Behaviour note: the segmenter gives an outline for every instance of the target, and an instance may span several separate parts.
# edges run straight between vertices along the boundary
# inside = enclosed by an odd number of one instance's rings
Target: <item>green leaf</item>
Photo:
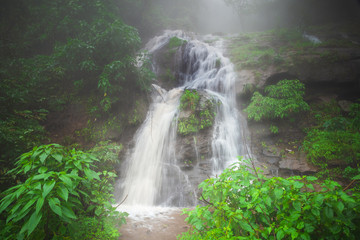
[[[19,214],[20,214],[28,210],[35,202],[36,201],[38,200],[35,198],[33,198],[29,200],[22,209]]]
[[[35,229],[39,223],[42,217],[42,214],[41,214],[34,212],[29,219],[23,226],[20,232],[20,234],[24,233],[26,230],[28,231],[27,236],[29,236]]]
[[[38,173],[42,174],[46,172],[48,169],[47,167],[43,166],[39,168]]]
[[[46,159],[49,155],[49,154],[45,152],[43,153],[39,156],[40,163],[41,162],[43,165]]]
[[[100,214],[104,211],[100,208],[98,206],[95,210],[95,214],[96,216],[100,216]],[[202,227],[202,224],[201,225]]]
[[[63,158],[63,155],[62,155],[58,153],[54,153],[53,155],[52,153],[52,157],[56,160],[61,163]]]
[[[299,222],[297,225],[297,229],[303,229],[305,225],[304,222]]]
[[[292,204],[295,210],[299,212],[301,212],[301,207],[302,205],[300,201],[294,201]]]
[[[345,193],[343,192],[341,192],[340,195],[341,199],[346,203],[355,203],[355,200],[351,197]]]
[[[351,179],[354,180],[360,180],[360,174],[355,176]]]
[[[17,200],[19,197],[19,196],[28,188],[24,185],[20,185],[22,186],[16,191],[15,191],[14,195],[15,193]]]
[[[306,240],[311,240],[310,235],[307,233],[303,233],[300,235],[301,239]]]
[[[67,217],[71,219],[75,219],[77,218],[75,214],[72,209],[66,206],[61,206],[62,212],[65,217]]]
[[[312,233],[315,229],[315,228],[312,224],[306,223],[305,224],[305,228],[304,229],[306,233]]]
[[[68,201],[68,197],[69,193],[67,188],[63,185],[60,185],[58,189],[57,190],[58,195],[66,201]]]
[[[253,233],[254,231],[250,225],[244,221],[240,221],[239,224],[242,229],[248,232],[249,232]]]
[[[302,188],[304,185],[304,183],[303,182],[295,181],[294,183],[294,187],[298,189]]]
[[[75,167],[79,169],[80,170],[82,170],[81,162],[77,161],[72,162],[74,163]]]
[[[334,215],[333,213],[333,209],[327,206],[324,208],[324,212],[325,216],[329,219],[332,219]]]
[[[61,217],[62,217],[62,211],[60,206],[60,202],[58,198],[50,198],[48,202],[50,207],[52,211]]]
[[[272,203],[272,200],[270,196],[267,196],[265,199],[265,204],[269,206],[270,207]]]
[[[283,189],[281,188],[276,188],[274,191],[274,192],[276,199],[280,199],[282,197],[283,193]]]
[[[48,179],[51,175],[51,173],[44,173],[36,175],[31,179],[35,180],[39,180],[44,179],[44,180]]]
[[[95,179],[100,180],[99,175],[94,171],[88,168],[84,168],[84,172],[86,176],[87,176],[89,180],[91,180],[95,178]]]
[[[59,177],[68,187],[73,188],[73,183],[71,179],[71,178],[66,175],[60,175]]]
[[[44,203],[44,199],[45,198],[42,197],[38,198],[36,205],[36,213],[39,213]]]
[[[315,181],[318,179],[316,177],[312,176],[306,176],[306,180],[309,181]]]
[[[48,195],[55,185],[56,182],[53,180],[49,181],[51,182],[46,182],[43,187],[43,192],[42,194],[43,198],[46,198],[47,194]]]
[[[13,223],[14,222],[16,222],[22,219],[29,213],[32,208],[30,208],[34,203],[37,199],[31,199],[31,200],[27,202],[27,204],[23,207],[21,211],[17,212],[16,215],[14,213],[12,216],[10,215],[7,220],[8,223],[12,218]]]
[[[311,211],[312,214],[318,217],[320,216],[320,211],[316,208],[312,208]]]
[[[339,202],[336,202],[335,206],[340,213],[344,210],[344,205],[341,201],[337,201]]]
[[[285,234],[283,230],[281,228],[276,234],[277,240],[280,240],[284,238]]]
[[[25,175],[31,168],[33,166],[29,163],[27,163],[27,164],[23,166],[24,171]]]
[[[321,194],[317,194],[314,199],[314,201],[315,201],[317,205],[322,205],[324,198],[325,197]]]
[[[1,200],[0,210],[0,214],[12,203],[15,198],[15,194],[10,194],[12,195],[8,195]]]
[[[315,190],[312,184],[306,184],[306,187],[314,191]]]

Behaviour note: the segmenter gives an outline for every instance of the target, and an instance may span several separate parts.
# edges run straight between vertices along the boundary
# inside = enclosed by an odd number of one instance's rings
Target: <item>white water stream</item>
[[[181,170],[177,163],[175,154],[176,146],[176,121],[178,114],[179,103],[181,95],[185,88],[203,90],[220,102],[215,120],[211,148],[212,175],[219,174],[226,167],[237,160],[237,156],[245,156],[248,152],[244,137],[241,117],[236,107],[235,90],[235,73],[230,60],[223,56],[223,48],[224,40],[207,35],[206,40],[212,42],[211,45],[186,35],[181,31],[166,31],[162,36],[156,37],[149,42],[146,47],[150,53],[156,52],[169,42],[170,37],[176,36],[188,41],[182,55],[184,69],[181,75],[182,86],[171,90],[167,92],[155,85],[156,90],[153,97],[153,102],[145,120],[135,136],[135,146],[131,151],[126,162],[127,166],[124,178],[119,182],[121,194],[119,201],[126,199],[124,203],[120,206],[119,210],[137,214],[139,211],[143,213],[149,211],[148,207],[158,206],[167,207],[175,207],[194,206],[197,202],[195,190],[198,186],[192,186],[188,178],[188,173]],[[194,137],[194,147],[197,153],[196,139]]]

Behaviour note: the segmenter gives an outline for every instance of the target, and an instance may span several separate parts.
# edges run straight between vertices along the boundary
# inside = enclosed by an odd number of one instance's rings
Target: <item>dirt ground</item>
[[[154,216],[141,218],[127,218],[127,224],[121,226],[120,231],[122,235],[119,240],[176,240],[177,235],[188,230],[190,228],[185,221],[186,215],[181,215],[181,209],[177,209],[175,210],[167,211],[163,211],[159,213]]]

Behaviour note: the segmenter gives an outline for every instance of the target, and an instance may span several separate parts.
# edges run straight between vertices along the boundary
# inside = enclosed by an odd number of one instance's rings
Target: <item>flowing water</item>
[[[230,60],[223,56],[224,40],[213,36],[197,37],[187,35],[181,31],[167,31],[161,36],[156,37],[149,42],[146,47],[150,54],[154,53],[166,45],[172,37],[176,36],[187,41],[185,48],[180,52],[181,70],[179,75],[182,86],[167,91],[158,86],[154,85],[153,99],[145,121],[137,132],[134,139],[135,145],[128,156],[123,177],[120,181],[118,188],[121,193],[120,201],[125,199],[119,210],[137,214],[152,211],[148,210],[153,206],[168,207],[178,207],[193,206],[197,204],[196,187],[189,179],[189,172],[181,170],[176,160],[176,137],[177,119],[179,112],[180,97],[184,89],[195,89],[204,91],[215,99],[221,102],[218,107],[213,129],[211,144],[211,175],[217,175],[226,167],[237,160],[237,156],[244,156],[248,154],[242,119],[236,107],[235,84],[235,73]],[[196,139],[194,136],[194,147],[198,156]],[[211,42],[209,45],[202,41]],[[154,65],[154,72],[158,67]]]

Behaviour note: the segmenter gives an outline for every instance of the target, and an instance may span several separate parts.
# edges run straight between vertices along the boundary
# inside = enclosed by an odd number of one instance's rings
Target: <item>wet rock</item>
[[[267,157],[276,158],[280,158],[280,154],[277,149],[278,148],[264,148],[262,152],[263,155]]]
[[[203,91],[198,91],[195,93],[199,95],[199,100],[194,109],[188,108],[181,109],[178,119],[176,158],[178,162],[183,170],[190,170],[201,161],[209,158],[211,153],[212,131],[212,126],[214,119],[213,114],[215,110],[214,105],[214,101],[210,95]],[[201,123],[203,120],[207,120],[206,124]],[[202,119],[205,115],[206,119]],[[204,114],[206,110],[207,115]]]
[[[300,154],[300,156],[298,157],[292,157],[294,158],[288,157],[286,158],[281,160],[279,163],[279,168],[282,169],[289,170],[302,173],[314,173],[318,171],[318,168],[315,166],[307,162],[304,154]]]

